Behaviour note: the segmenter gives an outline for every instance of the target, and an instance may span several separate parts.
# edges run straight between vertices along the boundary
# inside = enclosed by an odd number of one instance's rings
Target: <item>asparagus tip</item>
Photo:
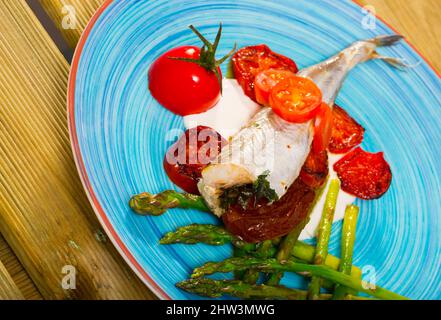
[[[135,212],[141,215],[159,216],[163,214],[170,208],[174,206],[174,201],[167,198],[169,192],[165,191],[165,192],[155,195],[145,192],[134,196],[130,199],[129,204],[130,208]]]

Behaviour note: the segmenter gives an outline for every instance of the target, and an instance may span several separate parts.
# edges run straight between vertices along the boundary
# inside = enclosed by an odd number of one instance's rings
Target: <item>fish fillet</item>
[[[225,190],[234,186],[252,183],[263,173],[268,173],[268,181],[280,199],[299,175],[302,167],[310,151],[313,138],[312,121],[298,124],[285,121],[278,116],[269,108],[264,108],[239,132],[232,139],[219,155],[202,173],[198,188],[208,205],[216,215],[220,216],[225,212],[220,206],[219,198]],[[336,97],[349,71],[357,65],[371,59],[378,58],[396,65],[402,65],[402,61],[398,59],[380,56],[376,51],[377,47],[391,45],[400,40],[401,36],[394,35],[390,36],[381,36],[370,40],[358,41],[336,55],[323,62],[300,71],[297,75],[312,79],[321,90],[323,95],[323,101],[332,107]]]

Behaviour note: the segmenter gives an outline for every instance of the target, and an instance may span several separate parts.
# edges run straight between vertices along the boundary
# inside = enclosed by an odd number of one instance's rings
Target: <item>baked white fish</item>
[[[218,217],[225,211],[220,206],[219,198],[225,189],[238,185],[253,183],[258,176],[266,172],[271,188],[275,190],[279,198],[283,196],[291,184],[298,178],[301,169],[310,151],[313,137],[312,121],[298,124],[288,122],[280,118],[269,108],[264,108],[239,132],[232,139],[219,155],[202,173],[202,178],[198,184],[198,188],[208,205]],[[336,97],[349,71],[357,65],[366,61],[377,58],[397,66],[406,65],[399,59],[380,56],[376,51],[377,47],[392,45],[403,38],[397,35],[390,36],[381,36],[373,39],[356,42],[336,55],[323,62],[300,71],[297,75],[312,79],[322,91],[323,101],[332,107]]]

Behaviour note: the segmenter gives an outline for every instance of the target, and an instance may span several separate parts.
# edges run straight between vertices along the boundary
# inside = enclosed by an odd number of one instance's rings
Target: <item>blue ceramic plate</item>
[[[152,62],[166,50],[183,44],[200,45],[199,41],[187,27],[192,24],[213,39],[221,20],[225,26],[219,56],[226,54],[236,41],[239,46],[266,43],[274,50],[295,59],[300,67],[312,65],[332,55],[354,41],[395,32],[378,19],[374,28],[359,5],[351,1],[268,0],[154,0],[128,0],[124,1],[107,1],[95,16],[82,37],[74,59],[69,88],[69,119],[73,149],[84,186],[100,220],[117,248],[137,274],[160,298],[187,299],[198,298],[176,288],[174,284],[187,278],[194,267],[209,261],[218,261],[231,256],[231,247],[185,246],[160,246],[157,241],[167,232],[192,223],[217,223],[216,219],[206,214],[191,211],[173,210],[160,218],[140,217],[131,212],[127,203],[131,196],[143,191],[156,192],[176,187],[167,179],[162,167],[162,158],[173,141],[166,135],[172,128],[183,129],[183,119],[161,108],[149,93],[147,86],[147,71]],[[368,131],[362,147],[370,151],[384,151],[391,165],[394,177],[391,190],[378,201],[356,201],[361,210],[354,260],[377,284],[414,299],[441,299],[441,199],[441,163],[439,159],[441,152],[441,81],[436,73],[410,45],[404,42],[391,48],[382,49],[382,54],[399,56],[419,65],[411,70],[399,71],[381,62],[371,61],[356,68],[345,83],[337,102],[350,112]],[[341,224],[335,223],[330,251],[338,256]],[[299,287],[304,285],[302,278],[291,275],[285,277],[284,282]]]

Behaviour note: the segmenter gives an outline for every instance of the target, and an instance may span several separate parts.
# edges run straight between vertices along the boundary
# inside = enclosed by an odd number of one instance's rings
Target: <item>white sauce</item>
[[[218,104],[207,112],[184,117],[184,124],[187,129],[193,128],[200,125],[209,127],[214,129],[228,140],[243,128],[261,108],[258,104],[253,101],[244,94],[242,89],[235,79],[223,79],[223,95]],[[321,219],[323,207],[331,179],[338,178],[332,166],[345,155],[329,154],[329,169],[330,177],[326,186],[320,198],[317,202],[311,214],[310,221],[300,235],[300,240],[308,239],[315,237]],[[343,219],[346,206],[351,204],[355,201],[356,197],[340,190],[338,197],[336,209],[334,217],[334,222],[338,221]]]
[[[209,127],[214,129],[223,137],[227,140],[241,130],[252,118],[260,109],[261,107],[244,94],[242,89],[235,79],[223,79],[223,95],[217,105],[206,112],[184,117],[184,124],[187,129],[193,128],[200,125]]]

